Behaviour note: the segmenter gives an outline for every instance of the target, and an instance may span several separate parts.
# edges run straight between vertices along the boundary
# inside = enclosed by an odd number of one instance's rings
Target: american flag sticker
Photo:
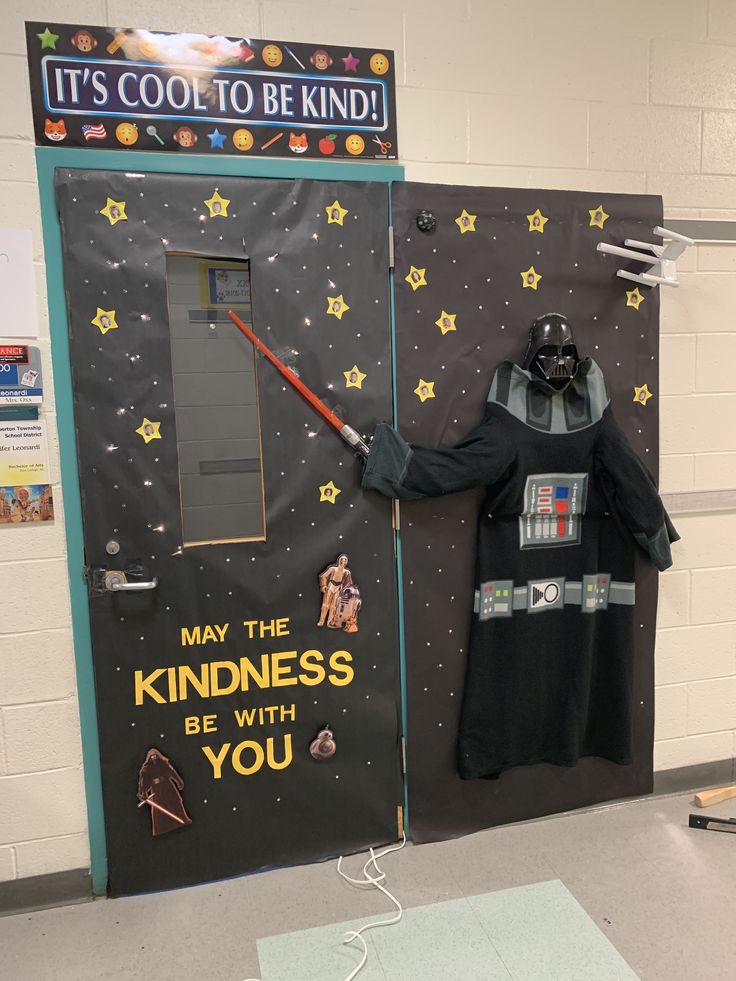
[[[100,123],[95,124],[84,124],[82,127],[82,132],[86,141],[104,139],[108,136],[104,126]]]

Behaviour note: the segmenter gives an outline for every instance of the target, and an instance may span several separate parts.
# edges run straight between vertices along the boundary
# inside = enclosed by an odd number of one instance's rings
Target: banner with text
[[[388,49],[369,49],[204,35],[167,33],[136,29],[25,22],[36,144],[46,147],[55,143],[81,147],[282,156],[337,157],[349,159],[397,159],[394,52]]]

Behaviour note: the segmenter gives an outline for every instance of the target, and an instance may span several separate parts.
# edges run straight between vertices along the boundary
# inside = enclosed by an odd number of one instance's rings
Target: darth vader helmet
[[[558,313],[547,313],[536,319],[530,327],[528,346],[523,361],[523,367],[555,388],[564,388],[574,376],[579,360],[570,324],[566,317]]]

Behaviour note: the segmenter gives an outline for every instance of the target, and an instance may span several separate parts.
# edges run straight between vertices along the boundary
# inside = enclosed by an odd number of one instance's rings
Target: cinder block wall
[[[31,227],[34,235],[42,351],[49,368],[48,324],[22,23],[24,18],[275,38],[393,48],[398,62],[400,142],[408,179],[440,182],[662,193],[666,215],[736,217],[736,4],[731,0],[489,0],[304,0],[297,2],[189,0],[6,0],[0,43],[0,87],[7,95],[0,118],[0,226]],[[0,528],[0,880],[87,866],[89,861],[63,532],[60,520],[54,527]],[[657,654],[657,769],[732,758],[736,731],[736,607],[731,586],[736,567],[736,513],[692,515],[677,520],[685,541],[675,547],[676,568],[663,576]],[[661,378],[650,382],[662,409],[662,490],[736,488],[736,329],[736,247],[710,245],[687,254],[680,288],[663,296]],[[53,397],[45,410],[55,447]]]

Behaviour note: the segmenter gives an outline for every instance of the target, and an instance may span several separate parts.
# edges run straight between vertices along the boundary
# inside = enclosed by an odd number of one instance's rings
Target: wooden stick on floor
[[[700,808],[711,806],[732,798],[736,797],[736,785],[725,787],[704,791],[695,795],[694,800],[695,804]]]

